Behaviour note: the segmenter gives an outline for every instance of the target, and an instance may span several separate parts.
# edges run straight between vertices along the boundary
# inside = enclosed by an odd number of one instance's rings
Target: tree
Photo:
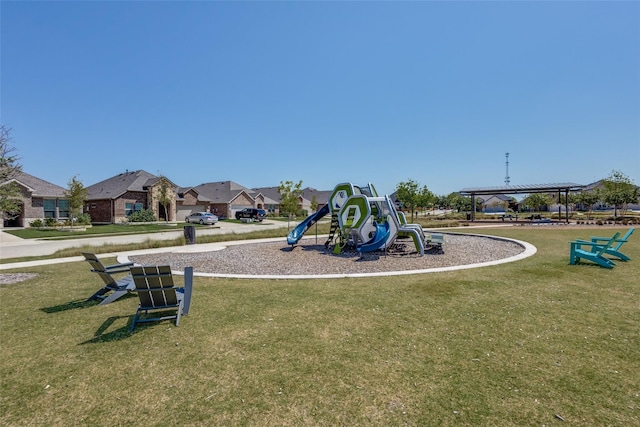
[[[316,194],[313,194],[311,199],[310,206],[312,212],[316,212],[318,207],[318,202]]]
[[[536,211],[541,211],[543,208],[548,206],[551,202],[551,198],[548,194],[544,193],[534,193],[527,196],[522,202],[523,205],[527,207]]]
[[[425,184],[418,193],[417,202],[419,207],[425,209],[433,207],[436,202],[437,198],[435,194],[434,194],[429,190]]]
[[[444,206],[448,207],[455,210],[459,213],[465,211],[471,211],[471,197],[467,196],[463,196],[457,192],[453,192],[445,197],[445,201]]]
[[[298,210],[299,199],[302,193],[302,180],[295,184],[291,181],[281,182],[278,189],[280,196],[280,212],[287,215],[289,220],[294,216]]]
[[[620,207],[624,211],[628,203],[637,203],[638,199],[638,188],[629,177],[620,171],[614,170],[607,178],[603,180],[604,189],[602,194],[603,202],[614,207],[614,216],[617,217],[617,211]]]
[[[69,207],[69,211],[71,219],[71,228],[73,229],[75,218],[77,215],[81,214],[88,194],[88,190],[84,188],[83,183],[74,176],[68,183],[68,187],[65,191],[64,194],[68,201]]]
[[[19,185],[12,180],[17,178],[22,169],[19,163],[19,157],[14,153],[16,149],[12,146],[11,129],[0,124],[0,211],[2,216],[1,220],[12,219],[19,215],[22,209],[21,200],[22,193]]]
[[[583,192],[573,195],[570,199],[575,203],[582,206],[587,212],[587,219],[590,220],[591,213],[593,209],[593,205],[601,200],[601,194],[599,190],[595,189],[595,190],[588,192]]]
[[[165,221],[169,221],[168,207],[171,203],[171,199],[169,195],[170,182],[164,175],[160,175],[159,180],[159,186],[158,201],[162,206],[164,210],[164,215]]]
[[[398,200],[403,206],[411,211],[411,220],[414,221],[414,215],[416,207],[427,207],[432,205],[435,200],[435,196],[428,189],[426,185],[420,188],[418,183],[410,179],[405,182],[400,182],[396,187],[396,196]]]

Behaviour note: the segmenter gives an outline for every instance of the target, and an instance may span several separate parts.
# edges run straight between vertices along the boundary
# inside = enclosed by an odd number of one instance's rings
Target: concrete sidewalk
[[[184,230],[182,226],[178,225],[175,231],[144,234],[138,234],[115,236],[111,235],[63,240],[28,239],[19,238],[0,230],[0,259],[4,259],[33,256],[44,256],[51,255],[62,249],[86,246],[100,247],[106,244],[121,244],[140,243],[150,240],[172,240],[183,236]],[[237,234],[248,233],[254,231],[270,229],[287,228],[287,222],[266,220],[261,223],[251,223],[247,224],[231,223],[223,221],[219,222],[214,226],[206,228],[200,226],[196,230],[196,243],[199,236],[208,235]],[[2,264],[0,269],[7,269],[7,264]],[[51,263],[56,260],[46,260]],[[296,224],[292,223],[292,227]]]

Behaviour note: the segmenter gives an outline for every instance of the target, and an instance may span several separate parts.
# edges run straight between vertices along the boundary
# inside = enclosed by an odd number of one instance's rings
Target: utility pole
[[[506,156],[506,167],[505,184],[507,187],[510,185],[509,168],[509,154],[507,151]]]

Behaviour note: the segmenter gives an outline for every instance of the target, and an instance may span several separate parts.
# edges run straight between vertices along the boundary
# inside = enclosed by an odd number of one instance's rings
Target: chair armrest
[[[623,242],[621,243],[627,242],[627,239],[621,238],[615,239],[600,237],[593,237],[592,235],[591,240],[591,241],[596,242],[607,242],[611,240],[613,241],[611,242]]]
[[[570,243],[574,243],[590,245],[601,245],[603,244],[592,241],[585,240],[579,239],[577,239],[573,241],[570,241]]]
[[[133,262],[128,262],[130,263],[114,264],[116,265],[105,266],[105,270],[108,272],[112,273],[119,272],[128,272],[131,266],[135,265],[134,264]]]
[[[579,246],[583,245],[594,246],[598,247],[607,246],[607,243],[604,244],[591,241],[581,240],[579,239],[574,241],[570,241],[571,246]]]

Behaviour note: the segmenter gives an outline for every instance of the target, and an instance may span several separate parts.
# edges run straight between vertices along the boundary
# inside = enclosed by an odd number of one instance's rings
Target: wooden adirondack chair
[[[111,275],[119,273],[129,273],[129,269],[135,263],[127,263],[105,266],[95,254],[91,253],[82,253],[86,261],[90,263],[93,272],[99,275],[105,285],[86,300],[88,301],[96,299],[101,299],[100,306],[114,301],[129,292],[135,288],[131,275],[127,275],[117,280]]]
[[[629,261],[631,258],[621,252],[620,253],[620,248],[623,244],[627,242],[629,238],[634,231],[634,228],[630,228],[626,234],[621,238],[615,240],[616,245],[613,245],[606,250],[606,254],[617,258],[623,261]],[[600,244],[605,244],[611,238],[603,237],[593,237],[592,235],[591,240],[592,242]],[[593,246],[595,251],[596,246]]]
[[[166,265],[160,266],[135,266],[130,269],[135,285],[135,291],[138,295],[140,302],[129,330],[132,332],[137,324],[143,322],[154,322],[163,320],[174,319],[178,327],[182,314],[187,315],[189,311],[193,279],[193,267],[185,267],[185,288],[174,287],[174,281],[170,266]],[[175,310],[175,314],[153,317],[146,317],[149,311],[163,312]],[[145,317],[140,317],[144,311]]]
[[[604,256],[608,248],[610,248],[619,236],[620,232],[618,232],[606,242],[600,243],[595,243],[591,241],[582,240],[570,241],[570,257],[569,264],[574,265],[582,259],[588,260],[606,268],[612,268],[616,265],[612,260]],[[591,249],[587,250],[582,247],[588,245]]]

